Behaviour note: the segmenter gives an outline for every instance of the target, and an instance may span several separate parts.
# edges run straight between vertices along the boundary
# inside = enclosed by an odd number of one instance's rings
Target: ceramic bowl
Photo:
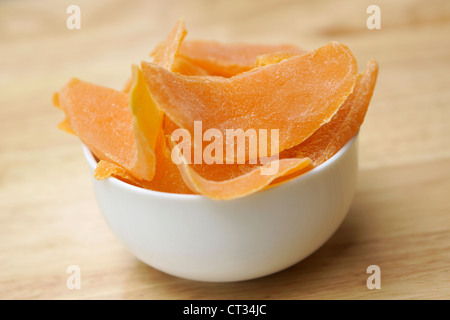
[[[140,260],[156,269],[178,277],[202,281],[221,282],[247,280],[268,275],[292,266],[308,256],[324,244],[340,225],[349,209],[355,192],[358,168],[357,159],[357,137],[353,137],[338,153],[323,164],[301,176],[278,186],[235,200],[217,201],[198,195],[171,194],[143,189],[112,178],[101,181],[92,178],[95,192],[101,211],[109,226],[118,239]],[[84,146],[84,154],[93,177],[96,161],[89,149]]]

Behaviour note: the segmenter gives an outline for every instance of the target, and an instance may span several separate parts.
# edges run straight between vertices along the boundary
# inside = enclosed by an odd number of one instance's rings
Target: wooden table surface
[[[322,299],[326,298],[387,299],[450,298],[450,1],[440,1],[212,1],[207,0],[185,1],[11,1],[0,1],[0,298],[64,299],[95,298],[118,299]],[[130,65],[144,59],[156,43],[163,39],[179,16],[185,16],[190,38],[214,38],[222,41],[293,42],[311,50],[334,39],[346,44],[353,50],[362,69],[368,59],[374,58],[380,63],[380,73],[375,93],[360,135],[360,172],[357,193],[347,217],[335,235],[312,256],[285,271],[257,280],[226,284],[203,283],[179,279],[154,270],[135,259],[110,232],[98,209],[79,140],[57,130],[56,125],[64,116],[51,105],[51,95],[73,76],[108,86],[120,88],[130,73]],[[73,2],[81,7],[81,30],[68,30],[66,26],[66,7]],[[367,6],[376,3],[381,9],[381,30],[369,30],[366,26]],[[81,290],[67,290],[66,267],[77,264],[81,269]],[[366,269],[370,264],[381,267],[381,290],[368,290]]]

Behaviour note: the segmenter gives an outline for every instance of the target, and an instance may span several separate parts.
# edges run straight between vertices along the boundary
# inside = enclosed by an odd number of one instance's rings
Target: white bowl
[[[355,136],[336,154],[324,164],[297,178],[275,187],[236,200],[218,201],[198,195],[185,195],[157,192],[133,186],[114,178],[98,181],[93,177],[94,188],[100,208],[112,231],[120,240],[138,259],[159,270],[175,276],[194,280],[220,282],[245,280],[265,276],[292,266],[314,252],[332,235],[342,222],[350,206],[355,192],[358,167],[357,162],[357,140]],[[89,150],[84,145],[84,153],[92,174],[96,166],[96,161]]]

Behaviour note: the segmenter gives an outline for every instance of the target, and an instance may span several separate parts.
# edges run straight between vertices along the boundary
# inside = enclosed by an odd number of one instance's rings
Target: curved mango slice
[[[66,117],[64,120],[59,123],[57,127],[61,130],[73,135],[77,135],[76,134],[73,129],[68,119]]]
[[[172,71],[178,73],[189,76],[209,76],[210,74],[208,71],[194,64],[194,63],[187,59],[181,56],[177,56],[174,61],[174,64],[172,68]]]
[[[141,73],[137,66],[132,66],[132,77],[125,89],[132,92],[129,94],[89,83],[76,79],[72,79],[67,86],[54,96],[54,104],[65,111],[68,120],[60,124],[61,129],[68,131],[72,130],[89,148],[98,159],[113,163],[127,170],[135,179],[150,181],[155,177],[155,150],[157,138],[161,130],[164,115],[152,99]],[[165,41],[161,43],[154,52],[154,61],[167,68],[171,68],[176,54],[186,34],[184,20],[180,19]]]
[[[309,157],[312,161],[312,165],[309,169],[316,167],[325,162],[341,149],[350,139],[356,135],[364,120],[373,93],[377,78],[378,72],[378,65],[375,60],[371,60],[367,64],[366,70],[358,76],[356,85],[353,92],[330,121],[322,126],[310,137],[302,143],[290,149],[284,151],[280,154],[280,158],[298,158]],[[272,184],[278,184],[296,177],[306,172],[298,172],[292,175],[279,178]]]
[[[225,137],[225,129],[255,129],[279,129],[279,151],[268,143],[269,157],[303,142],[321,126],[329,121],[352,91],[356,80],[357,66],[355,58],[347,47],[335,42],[333,42],[311,53],[290,58],[274,64],[252,70],[227,79],[217,78],[190,77],[172,73],[154,64],[142,62],[142,69],[152,96],[166,115],[176,124],[194,134],[194,121],[201,121],[204,132],[211,128],[220,130]],[[248,159],[248,144],[243,151]],[[234,160],[243,155],[236,154]]]
[[[131,113],[128,110],[128,95],[122,92],[73,78],[60,91],[57,95],[57,103],[64,111],[73,131],[88,148],[94,153],[97,158],[111,161],[117,163],[131,171],[135,164],[136,154],[136,145],[133,134]],[[146,177],[151,177],[152,172],[134,172],[137,176]]]
[[[156,191],[181,194],[191,194],[193,193],[185,184],[176,165],[172,162],[170,153],[168,152],[162,135],[159,135],[155,150],[156,158],[156,173],[152,181],[146,181],[137,179],[129,174],[125,169],[111,162],[101,160],[96,167],[94,175],[96,179],[101,180],[111,177],[114,177],[139,187]]]
[[[184,18],[180,18],[175,25],[165,40],[159,43],[150,55],[153,59],[153,63],[157,64],[169,70],[173,70],[174,65],[178,65],[183,62],[177,62],[176,56],[183,41],[187,33],[185,26]],[[132,78],[129,78],[123,87],[122,92],[129,93],[132,87]],[[181,68],[188,68],[188,66],[182,65]],[[187,65],[189,62],[186,62]]]
[[[133,124],[133,132],[136,143],[137,155],[134,171],[142,171],[151,170],[152,173],[146,177],[138,176],[135,175],[138,179],[151,181],[155,175],[155,167],[156,159],[155,150],[158,136],[160,132],[164,115],[155,103],[148,90],[142,73],[137,66],[132,65],[132,74],[133,84],[131,88],[130,99],[130,109],[132,114]]]
[[[306,51],[293,45],[287,44],[272,45],[262,44],[252,44],[224,43],[213,41],[193,40],[195,41],[185,41],[180,48],[179,55],[205,70],[210,74],[226,77],[230,77],[243,72],[248,71],[255,67],[256,58],[260,55],[268,53],[278,52],[305,53]]]
[[[184,18],[180,18],[177,22],[174,27],[169,34],[166,39],[158,44],[151,54],[154,63],[168,70],[171,70],[174,64],[176,55],[177,55],[181,45],[187,33],[185,26]]]
[[[100,160],[97,164],[96,168],[94,172],[94,177],[98,180],[103,180],[110,177],[116,177],[125,182],[139,187],[146,188],[146,181],[136,179],[135,177],[130,174],[127,170],[120,166],[106,160]]]
[[[331,121],[325,124],[320,128],[309,138],[302,143],[280,154],[281,158],[303,157],[307,156],[311,158],[314,165],[317,166],[326,161],[344,146],[358,131],[364,120],[373,92],[375,86],[378,73],[378,65],[376,61],[372,60],[367,63],[367,69],[358,76],[354,91],[340,108]]]
[[[106,161],[100,161],[95,171],[95,177],[100,180],[105,179],[111,176],[127,181],[139,186],[157,191],[179,193],[192,193],[184,184],[176,166],[172,163],[171,159],[167,155],[164,139],[158,139],[165,136],[162,127],[164,119],[164,115],[155,102],[149,93],[141,72],[137,66],[132,66],[132,81],[129,89],[130,93],[130,109],[132,114],[134,135],[142,140],[147,142],[137,147],[153,153],[153,162],[142,162],[143,165],[153,165],[155,173],[151,179],[141,179],[135,176],[130,176],[124,168],[117,164]],[[155,62],[164,67],[169,69],[173,68],[174,58],[182,41],[186,35],[186,31],[184,25],[184,20],[180,19],[165,41],[161,43],[153,53]]]
[[[310,159],[304,158],[302,159],[290,159],[274,160],[264,165],[260,166],[247,165],[247,173],[241,174],[237,174],[233,170],[227,169],[227,164],[215,165],[202,165],[203,168],[212,173],[218,168],[225,169],[225,174],[230,179],[216,181],[205,178],[194,169],[194,167],[184,162],[178,165],[182,177],[186,185],[194,192],[216,200],[228,200],[243,197],[261,190],[267,186],[277,178],[289,174],[307,167],[310,163]],[[262,172],[272,166],[277,166],[277,171],[271,174],[265,174]],[[221,175],[214,174],[215,179]],[[238,172],[244,170],[238,168]],[[222,177],[224,176],[224,172],[222,172]]]
[[[64,130],[72,130],[80,139],[95,155],[99,159],[115,163],[127,169],[136,179],[151,180],[155,173],[154,163],[155,159],[152,147],[153,143],[149,137],[153,134],[149,132],[143,132],[139,129],[134,131],[133,125],[139,127],[139,123],[133,124],[132,115],[129,111],[129,96],[125,93],[76,79],[72,79],[58,94],[58,102],[65,112],[68,124],[64,126],[60,125]],[[143,114],[151,119],[161,117],[159,108],[154,115]],[[141,74],[140,85],[148,91]],[[139,95],[140,100],[144,95]]]
[[[264,66],[273,64],[278,63],[286,59],[299,55],[298,53],[286,52],[274,52],[276,53],[271,53],[260,55],[256,58],[256,67],[262,67]]]

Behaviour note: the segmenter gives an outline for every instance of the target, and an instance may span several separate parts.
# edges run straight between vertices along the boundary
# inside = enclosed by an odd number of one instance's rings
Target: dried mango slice
[[[192,166],[182,161],[178,166],[184,182],[190,189],[195,192],[216,200],[228,200],[243,197],[261,190],[267,186],[273,181],[279,177],[293,173],[306,167],[310,164],[310,159],[306,158],[300,159],[291,159],[273,160],[263,165],[255,165],[245,164],[241,165],[235,164],[231,165],[223,164],[218,164],[209,165],[205,164]],[[275,165],[278,169],[271,174],[263,174],[263,171]],[[203,175],[197,171],[202,171]],[[204,176],[209,174],[209,178]],[[179,146],[174,146],[175,149]],[[175,152],[180,152],[176,149]]]
[[[142,62],[142,69],[152,96],[166,115],[176,124],[194,134],[194,121],[202,121],[203,131],[212,128],[219,130],[225,135],[225,129],[267,129],[279,129],[279,150],[268,145],[269,156],[301,143],[325,123],[329,121],[352,91],[356,80],[357,66],[355,58],[347,47],[335,42],[333,42],[311,53],[294,57],[226,79],[218,78],[190,77],[172,73],[154,64]],[[248,144],[244,151],[248,156]],[[243,155],[235,154],[235,159]]]
[[[287,150],[280,154],[281,158],[304,157],[306,156],[311,158],[314,165],[318,166],[330,158],[346,144],[358,131],[364,120],[373,92],[376,82],[378,71],[378,65],[376,61],[372,60],[367,63],[367,69],[358,76],[354,91],[340,108],[331,121],[321,127],[309,138],[299,145]]]
[[[161,134],[158,138],[158,142],[156,151],[157,153],[157,160],[156,165],[157,171],[155,177],[147,186],[147,188],[157,191],[173,193],[186,194],[191,194],[193,193],[184,182],[181,176],[178,167],[172,162],[171,155],[167,148],[165,141],[164,132],[161,130]]]
[[[166,149],[162,127],[162,118],[158,118],[155,122],[147,114],[155,114],[161,116],[160,112],[153,100],[147,95],[148,91],[141,74],[140,70],[134,65],[133,72],[134,85],[132,87],[130,97],[130,105],[133,117],[135,132],[146,133],[150,135],[148,141],[150,141],[154,151],[155,174],[152,180],[148,181],[137,179],[124,168],[112,162],[103,160],[98,163],[94,175],[96,179],[101,180],[111,177],[114,177],[140,187],[157,191],[175,193],[186,194],[193,193],[184,183],[177,167],[171,160],[170,154]]]
[[[176,61],[176,57],[180,47],[187,33],[185,26],[184,18],[180,18],[175,25],[165,40],[159,43],[149,56],[153,56],[153,63],[157,64],[169,70],[173,70],[174,65],[177,65],[179,68],[189,68],[185,65],[178,66],[182,62]],[[124,85],[122,91],[126,93],[129,93],[132,87],[132,78],[129,78]],[[187,65],[192,63],[186,62]],[[193,69],[196,66],[192,66]]]
[[[302,175],[315,168],[315,166],[310,161],[309,165],[297,171],[288,173],[275,179],[267,186],[263,189],[270,189],[270,188],[278,186],[286,182]]]
[[[167,151],[164,139],[162,139],[163,135],[161,134],[158,138],[156,149],[156,173],[152,181],[147,181],[139,180],[130,175],[125,169],[115,164],[108,161],[101,160],[96,167],[94,175],[96,179],[101,180],[111,177],[117,178],[121,180],[139,187],[156,191],[181,194],[191,194],[193,193],[185,184],[176,165],[172,162],[170,153]]]
[[[131,91],[130,97],[126,92],[122,92],[74,79],[54,97],[54,104],[64,109],[73,130],[79,137],[99,159],[114,163],[125,169],[137,179],[151,181],[155,174],[155,145],[162,126],[163,114],[154,102],[148,91],[147,87],[138,68],[134,66],[131,84],[124,90]],[[175,56],[186,34],[184,26],[184,20],[180,19],[165,41],[160,44],[155,52],[154,61],[167,68],[171,68]]]
[[[276,52],[274,53],[269,53],[261,55],[259,55],[256,59],[256,67],[260,67],[277,63],[281,62],[283,60],[299,55],[298,53],[288,52]]]
[[[174,27],[171,31],[166,39],[158,44],[151,54],[154,63],[168,70],[171,70],[174,64],[175,58],[185,37],[187,33],[185,26],[184,18],[180,18],[177,22]]]
[[[94,154],[97,158],[116,163],[127,169],[136,178],[144,180],[151,180],[154,175],[154,166],[150,165],[154,162],[154,156],[148,141],[144,135],[134,136],[132,118],[129,109],[129,97],[125,93],[79,80],[73,79],[58,93],[58,103],[63,109],[73,131]],[[141,82],[145,87],[145,83]]]
[[[277,174],[273,175],[262,175],[261,170],[273,164],[267,164],[262,168],[256,169],[248,173],[226,181],[214,181],[205,179],[194,170],[187,165],[183,164],[180,165],[180,171],[184,181],[189,188],[197,193],[201,194],[216,200],[228,200],[246,196],[261,190],[278,177],[285,175],[286,173],[296,169],[300,170],[300,169],[309,165],[309,159],[305,158],[306,159],[292,159],[274,160],[278,162],[279,170]]]
[[[180,48],[179,55],[205,70],[211,74],[226,77],[230,77],[243,72],[250,70],[255,67],[256,58],[260,55],[268,53],[279,52],[305,53],[306,51],[293,45],[287,44],[274,45],[256,44],[223,43],[214,41],[193,40],[195,41],[185,41]]]
[[[163,114],[154,101],[149,92],[142,73],[138,67],[134,65],[132,67],[132,75],[133,83],[130,94],[130,109],[133,117],[133,131],[137,149],[136,162],[134,169],[144,172],[151,169],[153,173],[146,178],[137,176],[138,179],[151,181],[154,177],[155,173],[155,164],[156,160],[155,149],[158,136],[161,130],[163,119]]]
[[[59,123],[57,127],[61,130],[66,132],[70,134],[76,135],[76,134],[73,129],[71,125],[69,120],[66,117],[64,120]]]
[[[136,186],[140,187],[145,188],[146,184],[146,181],[138,180],[133,176],[129,174],[127,170],[120,166],[106,160],[100,160],[98,163],[94,172],[94,177],[98,180],[103,180],[110,177],[116,177],[123,181]]]
[[[62,89],[55,97],[57,98],[57,103],[64,111],[74,132],[91,150],[99,159],[108,159],[112,161],[122,163],[124,167],[131,167],[134,159],[135,144],[132,131],[131,122],[131,114],[123,111],[128,108],[128,95],[115,90],[73,78]],[[131,148],[126,147],[127,142],[131,140]],[[114,129],[120,127],[120,133]]]
[[[65,116],[64,120],[63,120],[59,123],[57,127],[61,130],[66,132],[67,133],[71,134],[76,135],[67,117]],[[55,92],[52,98],[52,102],[55,107],[63,111],[63,107],[60,105],[59,98],[59,94]]]
[[[199,193],[214,199],[229,199],[241,197],[259,190],[263,188],[278,177],[295,172],[309,165],[310,159],[289,159],[277,160],[278,170],[276,174],[263,176],[260,172],[273,164],[269,163],[264,166],[253,164],[210,165],[206,164],[192,165],[187,165],[181,164],[177,167],[173,162],[171,158],[171,154],[163,140],[160,140],[157,145],[156,172],[155,178],[150,182],[134,181],[135,184],[144,188],[165,192],[178,193]],[[164,132],[168,134],[179,128],[167,116],[164,121]],[[111,175],[120,177],[120,169]]]
[[[284,151],[280,154],[280,158],[299,158],[308,157],[312,160],[312,164],[308,169],[289,176],[283,176],[274,181],[273,184],[279,184],[296,177],[325,162],[343,147],[350,139],[356,135],[364,120],[373,93],[377,78],[378,72],[378,63],[374,60],[370,60],[365,71],[359,75],[353,92],[339,109],[330,122],[324,125],[320,128],[310,137],[301,144]]]
[[[185,185],[182,180],[177,168],[172,162],[169,156],[165,150],[165,140],[158,137],[164,137],[164,133],[162,127],[164,119],[164,115],[154,101],[148,91],[141,72],[137,66],[132,66],[133,80],[130,86],[130,107],[133,117],[133,123],[135,135],[144,135],[148,142],[147,147],[154,151],[155,174],[151,181],[146,181],[137,179],[131,180],[129,175],[125,169],[113,163],[105,161],[99,163],[95,172],[95,177],[100,180],[113,176],[122,180],[127,181],[144,188],[165,192],[182,193],[192,193]],[[182,41],[186,34],[186,30],[184,26],[184,20],[180,19],[170,33],[165,41],[161,42],[153,53],[154,58],[154,62],[168,69],[172,69],[175,62],[174,58]]]
[[[242,164],[235,163],[231,164],[209,164],[205,163],[197,164],[188,164],[185,154],[180,153],[180,144],[175,145],[175,142],[171,141],[171,136],[167,135],[166,137],[172,153],[178,155],[183,160],[178,166],[184,183],[195,193],[201,194],[216,200],[227,200],[242,197],[250,194],[262,189],[279,177],[292,174],[302,169],[310,164],[310,159],[306,158],[302,159],[272,159],[271,162],[255,164],[248,163]],[[174,123],[169,120],[164,126],[169,133],[178,128]],[[194,154],[194,149],[191,145],[190,155]]]
[[[131,77],[130,77],[123,86],[122,91],[122,92],[127,93],[129,93],[131,89],[133,82]]]
[[[189,60],[181,56],[177,56],[174,61],[174,64],[171,71],[185,75],[192,76],[207,76],[211,74],[206,70],[195,64]]]

